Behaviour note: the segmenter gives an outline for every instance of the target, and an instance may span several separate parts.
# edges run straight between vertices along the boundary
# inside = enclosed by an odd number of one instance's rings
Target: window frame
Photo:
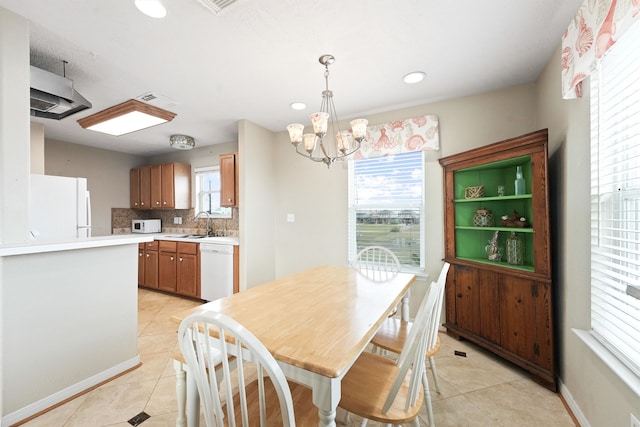
[[[420,275],[424,274],[425,269],[426,251],[425,244],[426,222],[425,214],[426,186],[425,178],[426,172],[426,151],[418,151],[414,152],[402,153],[391,155],[395,156],[414,153],[420,153],[421,158],[422,188],[422,194],[421,195],[422,203],[419,205],[408,203],[400,203],[392,205],[368,204],[355,204],[356,185],[355,168],[355,162],[361,161],[352,159],[348,161],[348,252],[349,264],[353,263],[358,252],[357,237],[356,229],[357,223],[357,210],[363,209],[376,210],[393,210],[418,209],[420,217],[419,222],[420,231],[418,239],[420,246],[420,260],[419,265],[403,264],[401,258],[401,271]]]
[[[590,328],[589,335],[595,342],[591,343],[588,338],[576,331],[589,347],[619,375],[633,389],[637,390],[640,383],[640,363],[632,353],[637,353],[633,344],[628,345],[630,339],[640,342],[640,322],[636,324],[640,302],[639,296],[628,293],[630,287],[637,291],[639,278],[638,263],[628,261],[640,259],[640,238],[636,237],[640,232],[637,225],[640,220],[640,210],[635,208],[640,202],[640,189],[633,185],[640,177],[635,177],[639,168],[627,168],[625,160],[612,157],[628,155],[628,146],[637,147],[634,154],[640,153],[640,131],[629,136],[628,125],[640,126],[639,113],[628,107],[621,109],[615,119],[607,120],[615,102],[604,100],[600,93],[614,94],[632,79],[616,74],[621,70],[632,70],[630,66],[616,62],[612,75],[605,74],[612,62],[619,58],[628,61],[632,57],[629,52],[634,46],[623,48],[628,43],[619,43],[629,37],[628,41],[640,33],[640,24],[636,23],[607,53],[598,67],[591,75],[591,110],[590,114],[591,130],[591,199]],[[632,91],[636,108],[640,110],[640,90]],[[629,71],[627,77],[636,75],[640,69],[640,56],[633,72]],[[625,83],[615,83],[613,87],[607,86],[602,91],[601,86],[617,79]],[[615,288],[626,287],[626,294],[637,301],[632,301]],[[634,208],[630,209],[629,200],[633,201]],[[607,160],[613,159],[611,163],[603,167]],[[625,101],[630,98],[625,91]],[[631,331],[632,335],[624,335]]]
[[[209,213],[211,219],[227,219],[232,218],[232,208],[219,207],[221,188],[210,191],[204,191],[200,189],[201,181],[202,177],[207,174],[214,173],[218,173],[218,182],[221,182],[220,175],[220,166],[209,166],[194,168],[195,198],[195,212],[205,211]],[[203,195],[206,194],[218,194],[218,208],[222,212],[210,212],[206,209],[202,209],[203,199]]]

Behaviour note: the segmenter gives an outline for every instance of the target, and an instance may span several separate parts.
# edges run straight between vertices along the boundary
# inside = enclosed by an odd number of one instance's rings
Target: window
[[[196,168],[195,171],[196,197],[196,212],[205,211],[211,215],[211,218],[232,218],[231,208],[220,207],[220,198],[221,184],[219,168],[217,165],[212,167]]]
[[[349,259],[353,260],[361,248],[373,245],[383,246],[393,251],[399,259],[404,271],[421,272],[424,268],[424,249],[422,244],[424,231],[424,154],[420,151],[389,156],[349,161]]]
[[[636,23],[609,51],[596,71],[591,76],[591,292],[591,322],[592,334],[627,367],[640,377],[640,51],[637,47],[637,42],[640,38],[640,24]]]

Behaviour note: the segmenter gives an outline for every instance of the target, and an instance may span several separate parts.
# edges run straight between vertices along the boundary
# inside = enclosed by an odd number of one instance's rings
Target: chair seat
[[[312,401],[312,390],[304,386],[288,380],[294,407],[294,414],[297,427],[317,427],[319,424],[319,419],[318,410],[314,405]],[[266,426],[275,426],[281,423],[282,418],[275,389],[268,377],[265,380],[265,400],[272,403],[267,405],[267,415]],[[260,426],[260,421],[258,387],[258,381],[257,379],[245,387],[249,404],[249,425],[254,426]],[[239,426],[243,425],[240,413],[239,394],[234,394],[236,425]],[[228,426],[228,420],[226,417],[224,426]],[[224,410],[226,416],[226,406]]]
[[[384,423],[399,424],[410,422],[415,419],[422,405],[423,399],[423,391],[419,388],[419,396],[414,406],[405,411],[410,377],[410,372],[406,377],[391,407],[386,414],[381,413],[383,406],[390,393],[393,382],[399,371],[395,361],[379,355],[366,352],[361,354],[342,380],[341,386],[342,390],[339,406],[351,413],[373,420]]]
[[[396,318],[387,318],[382,324],[371,341],[372,344],[382,349],[393,353],[400,354],[406,340],[407,336],[413,325],[413,322],[402,321]],[[440,340],[437,336],[436,344],[433,348],[427,349],[426,357],[431,357],[437,353],[440,347]]]

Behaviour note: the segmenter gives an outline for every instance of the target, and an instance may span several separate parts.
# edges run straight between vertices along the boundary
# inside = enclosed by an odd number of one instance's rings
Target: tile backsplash
[[[127,234],[131,233],[131,221],[134,219],[148,219],[157,218],[161,219],[163,233],[194,234],[204,234],[206,231],[207,222],[206,218],[200,218],[194,222],[195,212],[193,209],[178,210],[137,210],[126,208],[111,208],[111,225],[113,234]],[[239,221],[238,208],[232,208],[232,218],[225,219],[213,218],[209,221],[213,235],[218,236],[227,236],[238,237]],[[181,224],[174,224],[174,217],[179,217],[183,220]]]

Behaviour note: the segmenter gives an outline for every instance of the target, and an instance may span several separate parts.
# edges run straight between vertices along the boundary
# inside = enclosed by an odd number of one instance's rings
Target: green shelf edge
[[[532,199],[532,194],[526,194],[524,195],[498,196],[488,197],[484,197],[464,199],[455,199],[454,202],[457,203],[482,202],[485,201],[496,201],[511,200]]]
[[[467,226],[455,226],[455,230],[468,230],[485,231],[483,230],[496,231],[515,232],[522,233],[532,233],[534,232],[533,228],[506,227],[489,227]]]
[[[534,266],[522,265],[513,265],[506,262],[500,262],[490,261],[486,259],[480,258],[475,258],[455,257],[461,260],[484,264],[489,265],[493,265],[512,269],[529,272],[534,273],[535,271]]]

